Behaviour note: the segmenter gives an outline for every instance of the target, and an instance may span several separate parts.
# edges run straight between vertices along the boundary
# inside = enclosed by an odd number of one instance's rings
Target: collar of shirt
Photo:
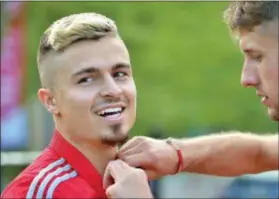
[[[103,188],[103,180],[101,176],[94,166],[90,163],[88,159],[78,150],[66,140],[64,139],[58,130],[55,130],[54,134],[49,146],[52,149],[60,156],[64,158],[78,173],[87,183],[99,193],[101,193],[105,194],[105,190]]]

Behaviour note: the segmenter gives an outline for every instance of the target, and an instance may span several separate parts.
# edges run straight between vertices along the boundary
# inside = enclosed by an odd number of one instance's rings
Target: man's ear
[[[53,96],[52,92],[48,89],[44,88],[40,88],[38,91],[38,95],[39,99],[41,102],[49,112],[55,115],[59,113],[58,108],[57,109],[55,98]]]

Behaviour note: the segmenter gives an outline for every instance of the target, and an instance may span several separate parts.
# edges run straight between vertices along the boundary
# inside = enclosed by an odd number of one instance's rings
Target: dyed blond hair
[[[49,81],[45,76],[46,71],[46,67],[43,68],[41,65],[42,62],[49,52],[61,52],[74,43],[83,40],[97,40],[108,35],[118,36],[117,27],[114,21],[100,14],[94,13],[81,13],[79,14],[75,14],[68,16],[62,18],[56,21],[46,30],[41,38],[37,55],[37,60],[38,68],[40,75],[42,86],[49,86]]]

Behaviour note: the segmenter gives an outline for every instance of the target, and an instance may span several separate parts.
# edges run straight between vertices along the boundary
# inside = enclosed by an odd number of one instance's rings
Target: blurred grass
[[[121,35],[127,45],[130,52],[135,78],[138,90],[138,115],[136,124],[133,130],[133,134],[144,134],[154,125],[160,125],[173,135],[181,135],[189,126],[217,126],[225,128],[259,132],[277,131],[277,124],[270,121],[266,116],[266,109],[260,105],[253,89],[248,90],[240,87],[240,75],[242,63],[242,56],[230,37],[227,29],[222,20],[222,13],[229,2],[28,2],[28,81],[28,95],[32,97],[40,86],[38,78],[36,63],[36,53],[40,37],[46,28],[55,20],[66,15],[82,12],[98,12],[115,20],[118,26]]]

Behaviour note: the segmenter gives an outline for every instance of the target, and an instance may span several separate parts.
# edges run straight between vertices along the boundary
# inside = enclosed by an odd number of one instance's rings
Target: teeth
[[[118,107],[114,108],[110,108],[97,112],[98,115],[104,115],[105,113],[120,112],[121,112],[122,108],[121,107]]]

